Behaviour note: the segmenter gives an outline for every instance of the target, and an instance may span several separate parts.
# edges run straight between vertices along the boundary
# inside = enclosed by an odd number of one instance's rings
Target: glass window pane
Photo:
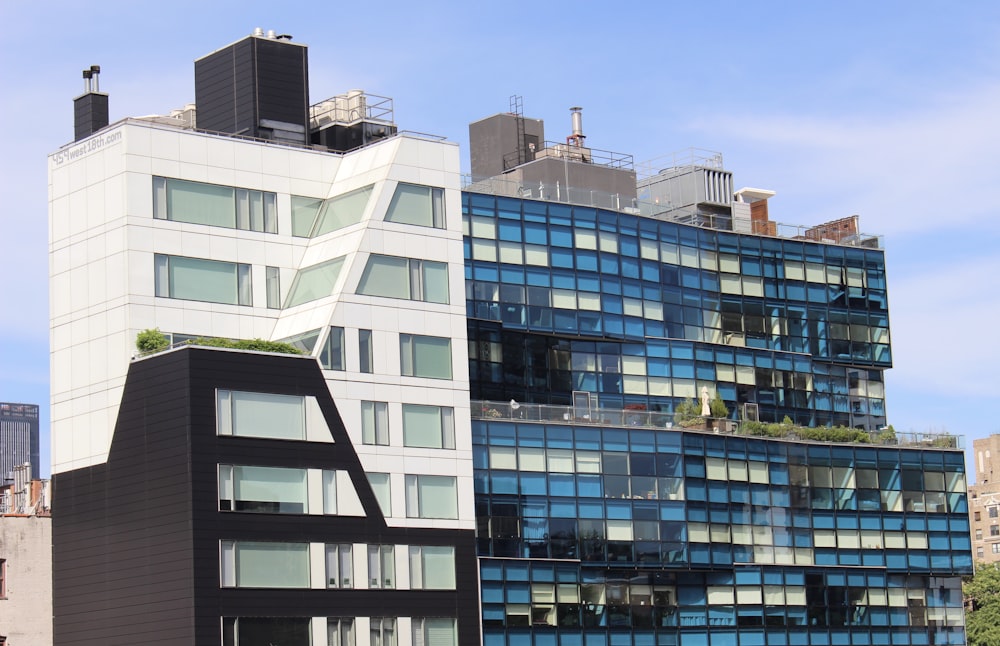
[[[440,212],[443,208],[443,200],[440,194],[440,189],[434,189],[430,187],[399,183],[394,194],[386,213],[385,220],[391,222],[429,227],[443,227],[443,218]]]
[[[291,205],[292,235],[299,237],[309,237],[316,219],[316,217],[324,201],[323,199],[294,196],[291,196]]]
[[[173,298],[235,305],[239,303],[238,295],[237,268],[235,263],[223,262],[176,256],[168,256],[167,267],[169,286],[169,297]]]
[[[401,365],[403,375],[410,376],[448,379],[452,378],[451,354],[450,339],[437,337],[400,334],[401,352]]]
[[[441,407],[410,404],[403,404],[402,408],[403,416],[403,425],[404,445],[411,447],[438,448],[450,448],[445,445],[445,438],[442,411]]]
[[[343,256],[300,270],[297,274],[292,284],[285,304],[286,308],[330,296],[335,285],[344,261]]]
[[[383,515],[387,517],[391,515],[390,477],[388,473],[367,473],[369,482]]]
[[[280,269],[277,267],[266,267],[266,307],[273,309],[277,309],[281,307],[280,289]]]
[[[423,589],[456,589],[454,548],[450,547],[430,546],[421,547],[423,559],[422,571],[424,576],[423,583]]]
[[[368,186],[325,201],[320,211],[318,221],[312,236],[317,237],[338,229],[360,222],[372,191],[372,187]]]
[[[309,561],[308,544],[252,542],[237,542],[236,547],[236,565],[237,587],[291,588],[308,588],[310,584],[309,577]]]
[[[422,261],[423,275],[423,300],[427,302],[449,304],[448,283],[448,273],[447,264],[443,263],[428,261]]]
[[[233,480],[235,500],[235,510],[274,513],[308,513],[307,496],[306,469],[245,466],[234,466],[233,471]]]
[[[410,299],[411,293],[407,259],[389,256],[371,255],[359,282],[358,293],[366,295],[403,299]]]
[[[166,188],[167,208],[170,220],[199,224],[236,228],[235,190],[231,187],[213,185],[173,179],[166,179]]]
[[[304,398],[300,396],[231,391],[232,413],[232,434],[239,436],[285,439],[305,439],[305,429]],[[224,393],[230,391],[219,391],[220,400]]]

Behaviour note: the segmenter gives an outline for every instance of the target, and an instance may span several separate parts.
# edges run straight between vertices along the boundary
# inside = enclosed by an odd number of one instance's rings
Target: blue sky
[[[569,134],[569,106],[582,105],[589,146],[631,154],[638,163],[693,146],[721,152],[738,185],[776,190],[769,208],[774,221],[807,225],[859,213],[863,231],[885,235],[894,364],[887,377],[887,415],[898,431],[949,431],[972,439],[1000,431],[1000,332],[1000,65],[1000,2],[747,2],[683,3],[511,2],[507,3],[430,2],[333,3],[186,2],[2,3],[0,14],[6,33],[0,42],[0,115],[5,126],[0,157],[0,295],[0,400],[43,404],[43,433],[47,431],[48,373],[46,155],[72,139],[72,99],[83,91],[82,68],[102,65],[101,89],[110,94],[111,119],[165,112],[194,100],[193,60],[246,35],[256,26],[288,33],[309,46],[312,102],[356,88],[393,98],[400,128],[442,135],[463,145],[463,167],[468,169],[467,123],[508,109],[510,95],[523,95],[525,116],[545,119],[549,140]],[[49,461],[46,436],[42,462]]]

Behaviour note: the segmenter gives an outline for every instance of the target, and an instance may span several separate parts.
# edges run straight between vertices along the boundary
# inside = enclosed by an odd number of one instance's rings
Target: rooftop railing
[[[469,192],[499,196],[555,202],[613,210],[668,221],[726,231],[733,230],[732,217],[698,212],[690,207],[675,207],[669,204],[642,200],[626,195],[566,186],[558,181],[554,183],[523,183],[500,176],[478,179],[469,174],[462,174],[462,189]],[[765,223],[750,223],[752,231],[738,232],[786,239],[799,240],[846,246],[873,248],[882,248],[882,235],[860,233],[837,240],[816,237],[815,232],[817,225],[796,225],[770,221]]]
[[[790,424],[772,424],[709,417],[679,418],[673,413],[635,409],[614,409],[567,405],[554,405],[474,400],[470,403],[472,419],[575,425],[589,425],[664,430],[683,430],[787,440],[833,443],[855,443],[933,449],[964,449],[964,436],[948,434],[900,432],[885,428],[872,431],[857,429],[795,426]]]

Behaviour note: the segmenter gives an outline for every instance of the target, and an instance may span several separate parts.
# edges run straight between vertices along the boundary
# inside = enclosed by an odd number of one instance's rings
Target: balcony
[[[857,429],[796,426],[792,424],[754,422],[722,418],[698,417],[692,419],[678,420],[673,413],[632,409],[591,408],[586,406],[531,404],[526,403],[473,400],[471,404],[471,417],[478,420],[575,425],[584,425],[661,430],[679,430],[717,434],[726,434],[787,441],[862,444],[928,449],[964,450],[964,437],[950,434],[900,432],[886,429],[871,431]]]

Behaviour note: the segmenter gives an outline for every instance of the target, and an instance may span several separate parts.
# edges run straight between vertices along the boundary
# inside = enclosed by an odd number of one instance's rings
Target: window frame
[[[389,544],[369,544],[367,552],[369,589],[395,589],[397,581],[395,563],[395,545]]]
[[[400,371],[402,376],[424,378],[452,380],[454,372],[451,338],[406,333],[400,333],[399,337],[400,355]],[[422,353],[432,350],[440,351],[447,348],[447,374],[443,374],[433,370],[427,370],[427,365],[420,366]],[[421,349],[418,344],[426,344]]]
[[[324,552],[325,561],[324,568],[327,589],[355,589],[354,583],[353,544],[347,543],[327,543]],[[347,577],[343,576],[347,569]],[[334,558],[331,562],[331,554]]]
[[[252,270],[250,264],[177,255],[154,253],[153,257],[154,263],[154,296],[160,298],[166,298],[199,302],[252,307],[253,303],[252,294]],[[235,281],[234,301],[220,300],[213,300],[202,298],[191,298],[186,295],[177,295],[179,290],[173,275],[172,265],[176,259],[187,261],[195,261],[189,265],[200,264],[219,266],[226,265],[233,269]],[[189,266],[187,270],[194,270],[194,266]]]
[[[362,400],[360,403],[362,444],[388,446],[390,442],[389,435],[388,402]]]
[[[457,520],[459,518],[457,480],[456,476],[444,476],[428,474],[405,474],[404,478],[406,499],[406,518]],[[434,495],[433,489],[425,492],[424,487],[431,487],[433,482],[443,486],[446,481],[450,482],[452,495],[448,510],[452,515],[426,515],[432,513],[427,508],[429,501],[425,496],[429,497]]]
[[[271,234],[277,234],[277,194],[274,192],[158,176],[153,176],[153,219],[168,221]],[[226,215],[227,220],[231,214],[231,224],[222,224],[190,218],[176,217],[170,188],[170,184],[209,187],[228,190],[231,196],[232,212]],[[259,209],[253,207],[254,203],[259,204]]]
[[[418,404],[402,403],[402,420],[403,442],[404,446],[414,448],[455,449],[455,436],[454,411],[452,407]],[[437,409],[437,418],[438,426],[437,430],[436,443],[418,442],[416,436],[417,430],[412,427],[408,427],[408,409],[415,413],[414,409]]]
[[[358,284],[357,294],[375,297],[415,301],[446,305],[450,303],[450,282],[447,262],[370,253]],[[372,275],[377,273],[379,269],[388,272],[389,277],[395,279],[390,281],[395,287],[403,286],[406,295],[392,293],[378,289],[379,285],[376,281],[372,281]],[[429,289],[428,279],[432,276],[431,270],[441,273],[444,279],[442,285],[437,285],[438,289]],[[430,298],[429,294],[442,292],[444,298]],[[397,272],[399,276],[391,275],[393,271]]]
[[[447,229],[447,216],[443,188],[425,185],[402,182],[398,182],[391,198],[384,217],[385,222],[438,229]],[[408,190],[413,194],[413,189],[425,189],[429,200],[430,212],[429,224],[421,222],[415,218],[396,215],[398,209],[403,208],[407,205],[400,206],[399,202],[402,198],[402,191]]]

